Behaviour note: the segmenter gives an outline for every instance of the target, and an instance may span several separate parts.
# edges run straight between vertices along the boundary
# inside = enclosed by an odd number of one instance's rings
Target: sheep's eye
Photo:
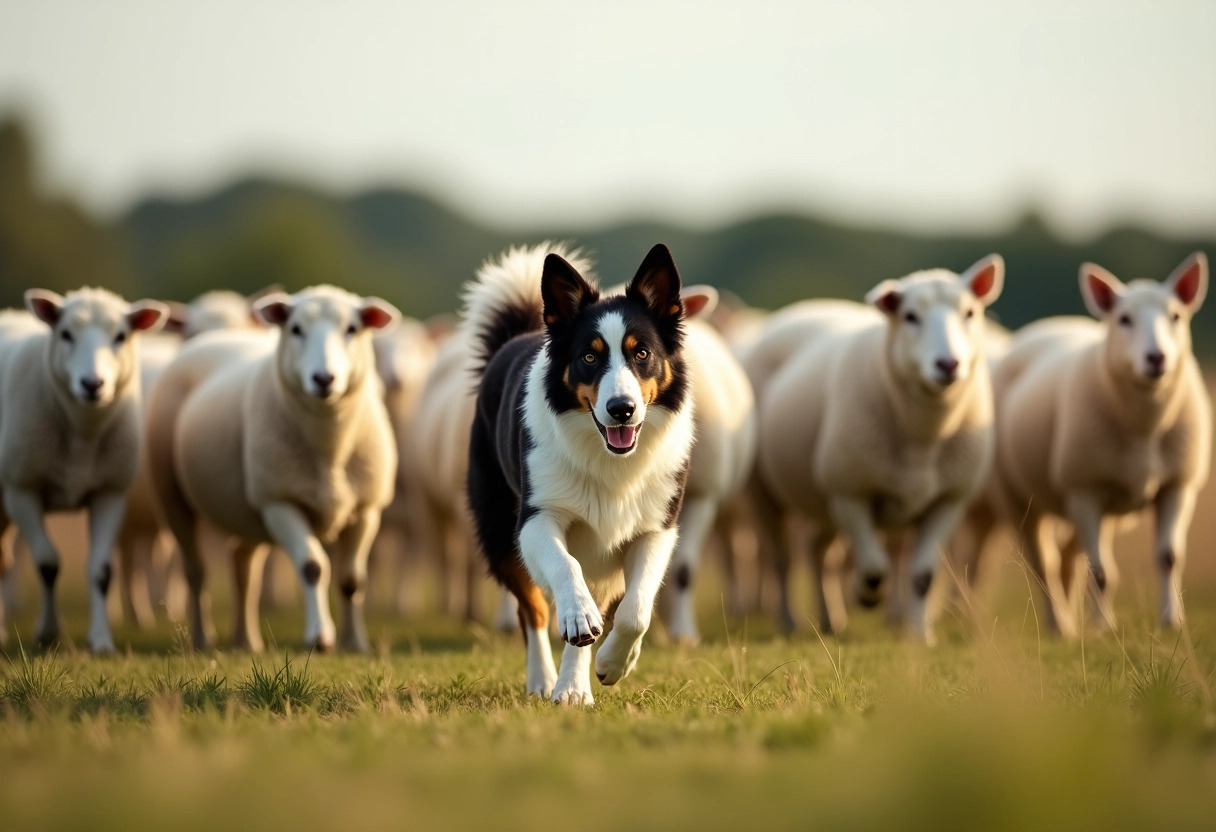
[[[974,318],[975,314],[975,309],[968,309],[964,316],[966,320],[970,320]]]
[[[1181,320],[1181,315],[1175,311],[1171,316],[1172,322],[1176,323]]]
[[[645,349],[641,349],[636,352],[635,356],[638,361],[646,361],[649,356],[649,351]]]
[[[598,360],[597,356],[593,353],[586,353],[583,357],[584,362],[589,365],[594,365]]]
[[[358,327],[353,323],[348,326],[346,331],[348,335],[355,335],[358,331]]]
[[[1121,326],[1128,327],[1132,326],[1132,320],[1130,316],[1126,314],[1119,316],[1118,322]]]
[[[302,337],[303,335],[303,331],[301,327],[297,324],[293,324],[290,331],[293,336]]]
[[[126,341],[127,335],[125,332],[120,332],[115,336],[114,343],[116,346],[121,345]]]
[[[904,316],[904,320],[910,324],[918,324],[920,320],[919,316],[913,312],[907,312]]]
[[[74,338],[71,332],[64,329],[61,333],[61,338],[65,343],[71,344],[74,342]]]

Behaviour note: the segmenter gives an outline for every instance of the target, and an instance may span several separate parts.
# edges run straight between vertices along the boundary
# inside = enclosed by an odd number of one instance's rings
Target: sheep
[[[331,286],[315,286],[291,296],[273,292],[255,305],[257,315],[280,330],[276,333],[215,333],[187,344],[166,370],[151,397],[147,438],[148,457],[159,506],[183,556],[190,598],[189,615],[194,645],[207,648],[211,631],[197,531],[200,517],[235,537],[236,609],[235,645],[257,651],[263,648],[257,616],[257,585],[269,543],[277,544],[287,553],[301,577],[305,605],[305,643],[322,651],[334,648],[337,635],[327,599],[332,560],[343,599],[341,646],[363,652],[369,648],[363,617],[368,555],[384,507],[392,500],[396,455],[389,419],[376,378],[371,333],[392,326],[400,316],[395,308],[379,298],[362,298]]]
[[[26,541],[41,578],[42,600],[35,636],[43,645],[56,641],[61,627],[53,590],[59,571],[59,555],[45,528],[45,514],[87,508],[89,513],[89,549],[87,571],[90,602],[89,648],[96,653],[111,653],[115,648],[106,609],[112,553],[123,519],[127,491],[135,476],[141,425],[137,335],[161,327],[168,312],[166,305],[148,299],[129,303],[105,289],[85,288],[63,295],[35,288],[24,293],[27,308],[42,324],[36,332],[29,319],[9,313],[0,338],[0,537],[12,523]]]
[[[960,276],[939,268],[880,283],[867,296],[868,306],[837,301],[806,302],[775,316],[744,364],[756,389],[759,417],[757,463],[760,516],[757,527],[780,557],[788,560],[782,513],[794,511],[815,523],[810,543],[812,568],[817,578],[820,624],[824,631],[839,632],[846,624],[842,597],[827,590],[837,577],[826,570],[828,553],[843,535],[853,551],[858,577],[858,596],[864,605],[875,606],[891,566],[879,532],[910,527],[916,533],[911,556],[906,631],[930,644],[935,639],[925,605],[942,547],[985,482],[994,451],[991,383],[984,357],[984,309],[999,296],[1004,280],[1004,261],[994,254],[976,263]],[[782,586],[782,608],[788,613],[787,587]]]
[[[1019,330],[995,373],[997,448],[995,472],[988,492],[998,518],[1015,528],[1028,563],[1040,578],[1051,623],[1067,639],[1078,632],[1068,594],[1075,555],[1083,551],[1089,563],[1089,592],[1098,628],[1115,625],[1111,600],[1119,580],[1111,542],[1119,519],[1152,507],[1156,515],[1155,561],[1160,581],[1159,615],[1163,627],[1180,628],[1185,620],[1180,581],[1186,560],[1186,539],[1198,492],[1209,474],[1212,422],[1210,402],[1191,346],[1190,323],[1206,296],[1209,269],[1206,255],[1198,252],[1185,259],[1163,283],[1139,279],[1126,285],[1102,267],[1087,262],[1079,268],[1080,291],[1093,318],[1065,317],[1044,319]],[[1074,535],[1062,554],[1056,540],[1057,527]]]
[[[153,605],[159,602],[175,607],[168,596],[170,588],[171,549],[165,545],[168,535],[156,511],[152,485],[146,461],[141,458],[134,483],[129,491],[126,515],[118,540],[119,569],[118,583],[124,619],[142,628],[150,627],[154,622]],[[253,304],[262,296],[279,288],[272,286],[248,297],[226,289],[204,292],[188,303],[168,302],[170,312],[163,329],[144,338],[140,352],[140,372],[144,408],[157,379],[176,354],[182,342],[211,331],[257,329],[267,326],[253,312]]]
[[[398,464],[394,499],[382,514],[381,532],[373,549],[373,559],[379,562],[388,557],[389,542],[397,544],[396,606],[399,612],[407,612],[413,587],[412,572],[419,554],[433,551],[436,547],[433,516],[422,483],[414,437],[417,431],[417,416],[425,383],[435,362],[438,349],[437,338],[445,328],[440,323],[433,334],[429,325],[413,319],[402,319],[391,331],[379,334],[373,339],[378,374],[384,387],[384,396],[398,451]]]
[[[678,643],[693,644],[700,640],[694,605],[693,585],[703,553],[723,504],[742,489],[754,464],[756,437],[754,403],[750,381],[722,336],[697,315],[708,316],[717,304],[717,291],[707,286],[688,286],[681,293],[686,313],[684,355],[692,383],[696,440],[690,458],[685,494],[678,521],[679,537],[668,572],[667,627],[669,636]]]
[[[474,548],[472,521],[468,511],[466,488],[470,435],[476,407],[475,384],[466,367],[471,349],[467,332],[458,326],[442,343],[420,398],[412,440],[412,450],[431,513],[435,547],[438,553],[446,599],[443,605],[448,612],[473,618],[478,586],[486,580],[486,571]],[[495,624],[501,631],[518,627],[513,595],[500,591],[501,601]]]

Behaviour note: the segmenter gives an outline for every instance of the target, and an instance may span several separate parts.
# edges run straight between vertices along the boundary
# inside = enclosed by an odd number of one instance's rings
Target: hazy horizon
[[[1216,229],[1216,3],[1033,2],[999,10],[949,2],[853,4],[768,2],[737,6],[626,3],[590,8],[545,1],[517,11],[498,4],[264,3],[248,6],[225,0],[202,7],[129,0],[104,4],[53,1],[0,6],[0,106],[30,112],[51,184],[110,214],[149,194],[197,195],[248,174],[292,177],[342,192],[383,185],[418,188],[498,228],[553,223],[584,226],[643,216],[701,228],[768,211],[792,211],[915,231],[998,229],[1031,207],[1042,211],[1055,228],[1074,236],[1133,221],[1176,235]]]

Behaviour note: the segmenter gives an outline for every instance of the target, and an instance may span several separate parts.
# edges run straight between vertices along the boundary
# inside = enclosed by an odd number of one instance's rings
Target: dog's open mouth
[[[606,427],[592,413],[593,421],[604,439],[607,448],[610,452],[618,454],[627,454],[635,448],[642,425],[621,425]]]

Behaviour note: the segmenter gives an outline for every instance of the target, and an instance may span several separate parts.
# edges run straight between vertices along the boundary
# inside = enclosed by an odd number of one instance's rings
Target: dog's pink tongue
[[[614,427],[607,427],[606,431],[609,444],[614,448],[625,449],[632,447],[636,430],[636,426],[616,426]]]

